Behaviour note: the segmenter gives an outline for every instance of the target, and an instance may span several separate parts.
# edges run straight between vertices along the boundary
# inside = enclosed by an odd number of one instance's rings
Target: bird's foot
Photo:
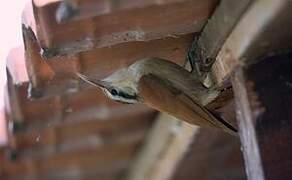
[[[197,44],[198,40],[198,36],[193,40],[192,44],[187,53],[187,60],[189,63],[191,67],[191,71],[192,73],[196,73],[199,77],[201,75],[200,64],[199,62],[200,58],[198,55],[198,48],[197,50],[198,46]]]
[[[198,77],[198,78],[202,83],[205,87],[210,88],[214,86],[214,83],[212,78],[210,74],[210,70],[212,65],[214,61],[214,59],[209,58],[205,58],[203,50],[200,47],[198,43],[199,36],[196,36],[187,54],[187,59],[191,67],[191,73]]]

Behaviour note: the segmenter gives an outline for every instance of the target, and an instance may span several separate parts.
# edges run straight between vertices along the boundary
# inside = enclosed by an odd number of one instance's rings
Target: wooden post
[[[255,64],[236,70],[232,78],[232,82],[234,90],[237,108],[237,116],[239,124],[240,134],[245,161],[248,179],[254,180],[271,179],[292,179],[292,109],[291,111],[292,104],[292,52],[265,58]]]

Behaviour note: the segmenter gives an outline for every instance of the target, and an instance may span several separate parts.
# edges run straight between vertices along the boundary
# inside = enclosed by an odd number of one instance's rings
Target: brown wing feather
[[[182,92],[174,88],[170,85],[153,75],[145,75],[140,79],[139,84],[139,96],[142,98],[143,102],[151,107],[160,111],[165,112],[179,119],[187,122],[191,124],[208,127],[214,127],[222,129],[234,135],[234,131],[222,123],[222,121],[213,116],[206,108],[202,106]]]

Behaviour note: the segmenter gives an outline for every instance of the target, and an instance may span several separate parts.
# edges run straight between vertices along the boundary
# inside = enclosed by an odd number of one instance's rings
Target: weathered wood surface
[[[227,82],[235,68],[251,61],[256,58],[272,52],[272,51],[292,47],[292,35],[287,25],[292,24],[292,14],[290,13],[292,9],[292,1],[286,0],[281,0],[277,1],[271,0],[254,0],[241,17],[221,48],[212,67],[212,72],[214,79],[217,84],[222,85]]]
[[[232,79],[237,105],[237,113],[240,129],[240,133],[248,178],[252,180],[292,179],[292,113],[291,109],[292,105],[292,64],[291,60],[292,56],[291,52],[264,58],[260,62],[245,68],[238,69],[235,73]]]
[[[184,157],[181,161],[177,166],[173,174],[172,180],[217,180],[225,179],[229,180],[245,180],[246,178],[244,168],[244,164],[242,154],[240,150],[240,141],[229,135],[215,130],[201,129],[200,133],[197,134]]]
[[[243,0],[239,1],[229,0],[222,0],[217,7],[207,23],[200,34],[199,38],[193,43],[190,58],[193,58],[196,64],[196,70],[200,73],[205,73],[209,71],[211,66],[216,58],[217,55],[229,34],[230,34],[237,23],[240,19],[242,15],[249,6],[253,0]]]
[[[182,179],[197,179],[208,180],[221,178],[234,179],[240,180],[245,178],[243,159],[240,150],[239,138],[230,135],[211,128],[200,128],[196,126],[190,125],[166,115],[162,115],[154,125],[148,136],[147,141],[133,164],[128,176],[128,179],[133,180],[167,180],[172,179],[177,180]],[[221,105],[219,110],[217,106],[209,106],[216,109],[221,112],[224,118],[229,120],[235,120],[234,103],[227,98],[223,104],[218,101]],[[211,173],[201,170],[202,167],[206,167]]]
[[[253,85],[246,83],[247,79],[246,70],[240,69],[247,64],[254,63],[254,59],[271,54],[280,49],[288,49],[292,47],[291,41],[292,35],[286,26],[291,23],[291,1],[287,1],[257,0],[252,3],[242,16],[232,31],[223,45],[212,67],[212,72],[215,82],[219,85],[224,85],[230,78],[231,74],[234,73],[233,80],[233,85],[239,110],[237,111],[240,125],[242,147],[245,157],[247,173],[249,179],[272,179],[276,177],[274,173],[284,171],[282,176],[278,174],[281,177],[286,176],[285,169],[278,171],[276,165],[281,163],[274,160],[275,166],[268,171],[266,160],[276,158],[278,154],[268,154],[272,157],[268,158],[262,150],[272,152],[274,150],[268,150],[269,143],[263,144],[263,135],[259,137],[259,126],[255,125],[254,116],[258,117],[264,110],[258,107],[269,107],[274,104],[261,104],[263,100],[258,100],[258,90],[251,90],[255,86],[259,87],[264,86],[271,82],[267,78],[261,82],[254,82]],[[269,71],[263,70],[267,67],[259,67],[259,69],[253,71],[260,73],[250,77],[253,82],[262,72],[262,75],[271,74],[272,69]],[[267,93],[267,95],[261,92],[265,98],[278,98],[277,91],[275,91],[271,94]],[[284,155],[287,150],[284,148],[282,153],[280,148],[278,152]],[[276,140],[279,142],[286,141],[284,136],[282,141],[280,137]],[[279,111],[272,110],[273,112],[279,114]],[[275,83],[274,87],[281,86]],[[253,102],[252,106],[250,103],[251,99]],[[257,122],[261,119],[256,118]],[[254,96],[249,96],[251,94]]]
[[[127,178],[129,180],[166,180],[170,179],[178,165],[181,159],[183,158],[195,136],[199,131],[199,127],[188,124],[166,114],[161,114],[158,118],[153,128],[149,134],[146,142],[144,146],[133,164],[131,169]]]

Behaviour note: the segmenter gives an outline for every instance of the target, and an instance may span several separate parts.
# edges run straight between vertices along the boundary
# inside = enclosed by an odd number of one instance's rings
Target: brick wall
[[[138,1],[124,0],[118,1],[112,0],[108,1],[78,0],[67,3],[49,0],[34,0],[26,6],[23,15],[23,23],[22,27],[24,44],[26,46],[12,50],[7,60],[7,74],[8,78],[6,96],[6,114],[9,142],[0,152],[0,177],[4,179],[52,179],[98,179],[109,180],[122,178],[145,139],[147,133],[156,115],[155,111],[142,105],[133,106],[118,104],[110,101],[98,90],[91,87],[76,79],[75,73],[79,72],[92,77],[101,78],[140,59],[148,57],[161,57],[182,65],[185,61],[186,54],[195,33],[200,31],[215,7],[217,0],[162,0]]]

